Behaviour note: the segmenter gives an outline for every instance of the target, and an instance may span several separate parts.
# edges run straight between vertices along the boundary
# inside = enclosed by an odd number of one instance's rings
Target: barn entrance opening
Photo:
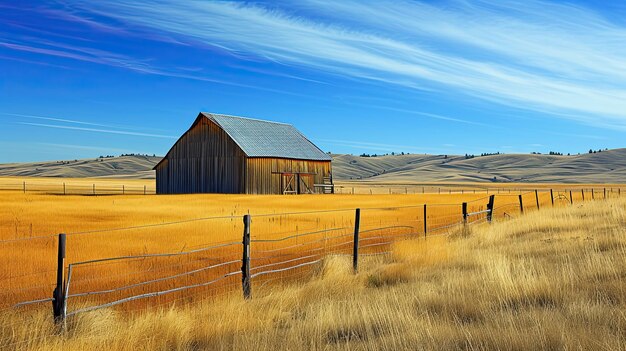
[[[281,190],[283,194],[310,194],[314,193],[314,175],[317,173],[301,172],[274,172],[280,174],[281,178]]]

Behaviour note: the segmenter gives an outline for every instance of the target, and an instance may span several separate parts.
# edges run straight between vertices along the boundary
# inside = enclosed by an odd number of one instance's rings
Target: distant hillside
[[[473,181],[524,182],[567,182],[590,183],[626,183],[626,149],[615,149],[592,154],[584,154],[572,156],[559,156],[520,154],[479,156],[467,159],[463,156],[443,155],[404,155],[373,157],[363,157],[347,155],[335,155],[332,161],[335,179],[360,179],[379,182],[400,182]]]
[[[573,156],[558,156],[522,154],[479,156],[467,160],[464,156],[452,155],[405,155],[370,157],[364,157],[348,155],[333,155],[333,171],[335,180],[358,180],[397,183],[456,182],[510,182],[548,182],[607,183],[626,183],[626,149],[616,149],[593,154],[584,154]],[[152,168],[162,157],[136,156],[123,156],[112,158],[26,163],[0,164],[0,176],[19,176],[125,178],[151,179],[155,177]]]
[[[59,161],[38,162],[30,163],[20,163],[0,164],[0,176],[27,176],[50,177],[81,178],[85,177],[108,178],[147,179],[156,178],[152,169],[156,163],[160,161],[162,157],[140,156],[122,156],[120,157]]]

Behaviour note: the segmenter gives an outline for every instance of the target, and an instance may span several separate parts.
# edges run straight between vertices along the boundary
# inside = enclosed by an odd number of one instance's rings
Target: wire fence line
[[[139,184],[135,181],[125,183],[123,179],[114,180],[104,179],[83,180],[69,179],[57,182],[52,179],[38,178],[19,178],[15,179],[5,178],[0,180],[0,191],[5,191],[59,195],[88,195],[92,196],[105,195],[156,195],[156,186],[153,180],[146,179],[145,184]],[[470,187],[452,184],[442,184],[438,185],[426,184],[392,184],[376,183],[364,185],[356,185],[340,182],[334,186],[337,194],[368,194],[372,195],[389,194],[397,195],[402,194],[492,194],[519,193],[535,190],[522,186],[512,187],[504,183],[498,183],[491,186],[476,186]],[[574,188],[592,191],[582,185]]]
[[[120,231],[142,229],[146,229],[184,224],[204,221],[223,220],[227,219],[234,220],[240,219],[241,215],[227,215],[225,216],[211,216],[156,223],[150,223],[139,225],[89,230],[85,231],[67,232],[66,235],[83,235],[105,233]],[[353,210],[352,208],[345,208],[341,209],[317,210],[309,211],[287,212],[254,214],[254,218],[315,214],[349,212]],[[49,234],[7,239],[0,239],[0,244],[4,244],[25,241],[54,238],[59,234],[50,232]],[[390,210],[413,209],[422,208],[426,203],[421,204],[387,207],[362,207],[362,211],[381,210]],[[552,189],[540,189],[536,190],[522,189],[516,189],[520,194],[502,194],[497,196],[509,196],[513,197],[531,195],[537,192],[546,193],[552,193]],[[579,188],[575,194],[577,195],[581,192],[604,193],[610,192],[610,194],[617,193],[617,196],[621,196],[621,188],[603,188],[602,192],[598,190]],[[568,191],[571,196],[573,190],[566,190],[560,189],[554,194],[556,199],[566,199],[569,201]],[[459,206],[461,204],[439,203],[427,204],[431,208],[455,206]],[[489,198],[489,195],[481,198],[472,200],[466,203],[470,204],[483,201]]]
[[[152,195],[156,194],[156,186],[153,184],[138,184],[137,181],[126,183],[122,179],[116,180],[82,180],[70,179],[62,181],[55,181],[52,179],[45,179],[41,178],[35,179],[4,179],[0,180],[0,191],[9,191],[27,193],[34,193],[56,195]],[[146,179],[146,183],[153,183]]]
[[[65,234],[59,234],[59,246],[56,288],[52,297],[31,294],[32,298],[14,302],[9,306],[14,309],[53,303],[55,320],[62,321],[77,314],[134,302],[173,296],[171,299],[155,300],[157,306],[171,301],[186,300],[185,296],[217,294],[220,289],[234,292],[235,286],[243,286],[244,297],[251,298],[252,283],[259,287],[308,273],[323,263],[325,258],[335,255],[352,257],[354,270],[358,272],[359,257],[385,256],[392,253],[391,246],[398,240],[433,237],[451,234],[451,229],[466,225],[478,225],[498,219],[507,219],[548,206],[571,205],[584,197],[585,191],[553,191],[545,192],[533,191],[489,196],[458,204],[446,204],[406,206],[295,212],[244,216],[238,227],[243,234],[243,241],[225,241],[184,251],[105,257],[68,263],[65,259],[64,245],[61,253],[61,235],[65,239]],[[290,236],[287,230],[274,231],[271,227],[280,217],[293,216],[296,221],[303,215],[326,216],[336,216],[340,213],[355,216],[348,219],[341,217],[341,225],[328,227],[317,220],[311,225],[325,228],[314,230],[294,230]],[[85,272],[81,278],[79,267],[94,267],[104,264],[127,264],[139,260],[153,260],[153,264],[146,268],[141,265],[133,273],[93,276]],[[203,220],[231,221],[239,216],[216,216],[153,225],[171,225]],[[9,281],[32,275],[55,272],[55,269],[14,275],[1,278]],[[607,191],[603,189],[593,197],[587,196],[586,200],[607,198]],[[41,291],[50,284],[32,288]],[[106,280],[104,284],[93,284],[98,279]],[[142,228],[146,226],[132,226],[125,229]],[[261,221],[251,224],[251,217]],[[232,280],[240,276],[241,283]],[[122,228],[113,228],[108,231],[118,231]],[[83,234],[92,232],[72,233]]]

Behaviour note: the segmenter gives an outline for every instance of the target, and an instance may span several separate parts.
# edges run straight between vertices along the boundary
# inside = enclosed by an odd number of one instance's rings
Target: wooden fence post
[[[487,204],[487,208],[489,211],[487,215],[487,218],[488,222],[492,222],[493,217],[494,205],[495,199],[495,195],[491,195],[489,198],[489,203]]]
[[[63,194],[66,195],[66,185],[64,181],[63,186]]]
[[[92,191],[94,196],[96,193],[95,184],[93,184],[93,190]]]
[[[54,321],[58,324],[64,322],[66,310],[65,305],[65,285],[64,274],[66,250],[66,234],[58,234],[58,243],[57,266],[57,275],[56,286],[53,292],[53,296],[54,300],[52,300]]]
[[[552,206],[553,208],[554,206],[554,202],[553,189],[550,189],[551,202]]]
[[[425,203],[423,206],[423,221],[424,237],[426,240],[427,230],[427,206]]]
[[[467,219],[468,215],[467,210],[467,202],[463,202],[462,205],[463,222],[465,226],[467,223]]]
[[[592,200],[595,200],[595,192],[593,187],[592,190]]]
[[[539,190],[535,189],[535,193],[536,201],[537,208],[538,210],[540,209],[540,205],[538,195],[538,191]]]
[[[251,289],[250,266],[250,215],[246,213],[243,217],[244,228],[242,245],[243,243],[242,271],[242,286],[244,299],[251,299]]]
[[[573,199],[572,192],[570,189],[570,202],[573,206]]]
[[[23,185],[23,193],[26,193],[26,183],[24,180]]]
[[[144,195],[146,195],[146,185],[144,185]]]
[[[520,195],[518,195],[519,200],[520,210],[522,214],[524,213],[523,200],[521,193]]]
[[[581,189],[582,199],[583,203],[585,200],[585,196],[584,189],[585,188]]]
[[[125,192],[125,185],[122,185],[122,193],[124,196]]]
[[[358,262],[359,240],[360,218],[360,208],[357,208],[355,212],[354,234],[353,245],[353,270],[355,274],[358,272]]]
[[[604,193],[604,199],[606,199],[606,195],[607,191],[606,193],[606,188],[603,189]]]

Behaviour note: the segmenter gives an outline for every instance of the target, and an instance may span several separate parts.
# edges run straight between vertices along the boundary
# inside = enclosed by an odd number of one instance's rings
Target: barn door
[[[313,188],[314,180],[313,175],[307,174],[299,174],[298,189],[298,194],[309,194],[313,193],[313,192],[314,186]]]
[[[283,194],[294,194],[298,193],[298,183],[296,178],[297,178],[295,174],[287,173],[282,173],[281,176],[281,189]]]

